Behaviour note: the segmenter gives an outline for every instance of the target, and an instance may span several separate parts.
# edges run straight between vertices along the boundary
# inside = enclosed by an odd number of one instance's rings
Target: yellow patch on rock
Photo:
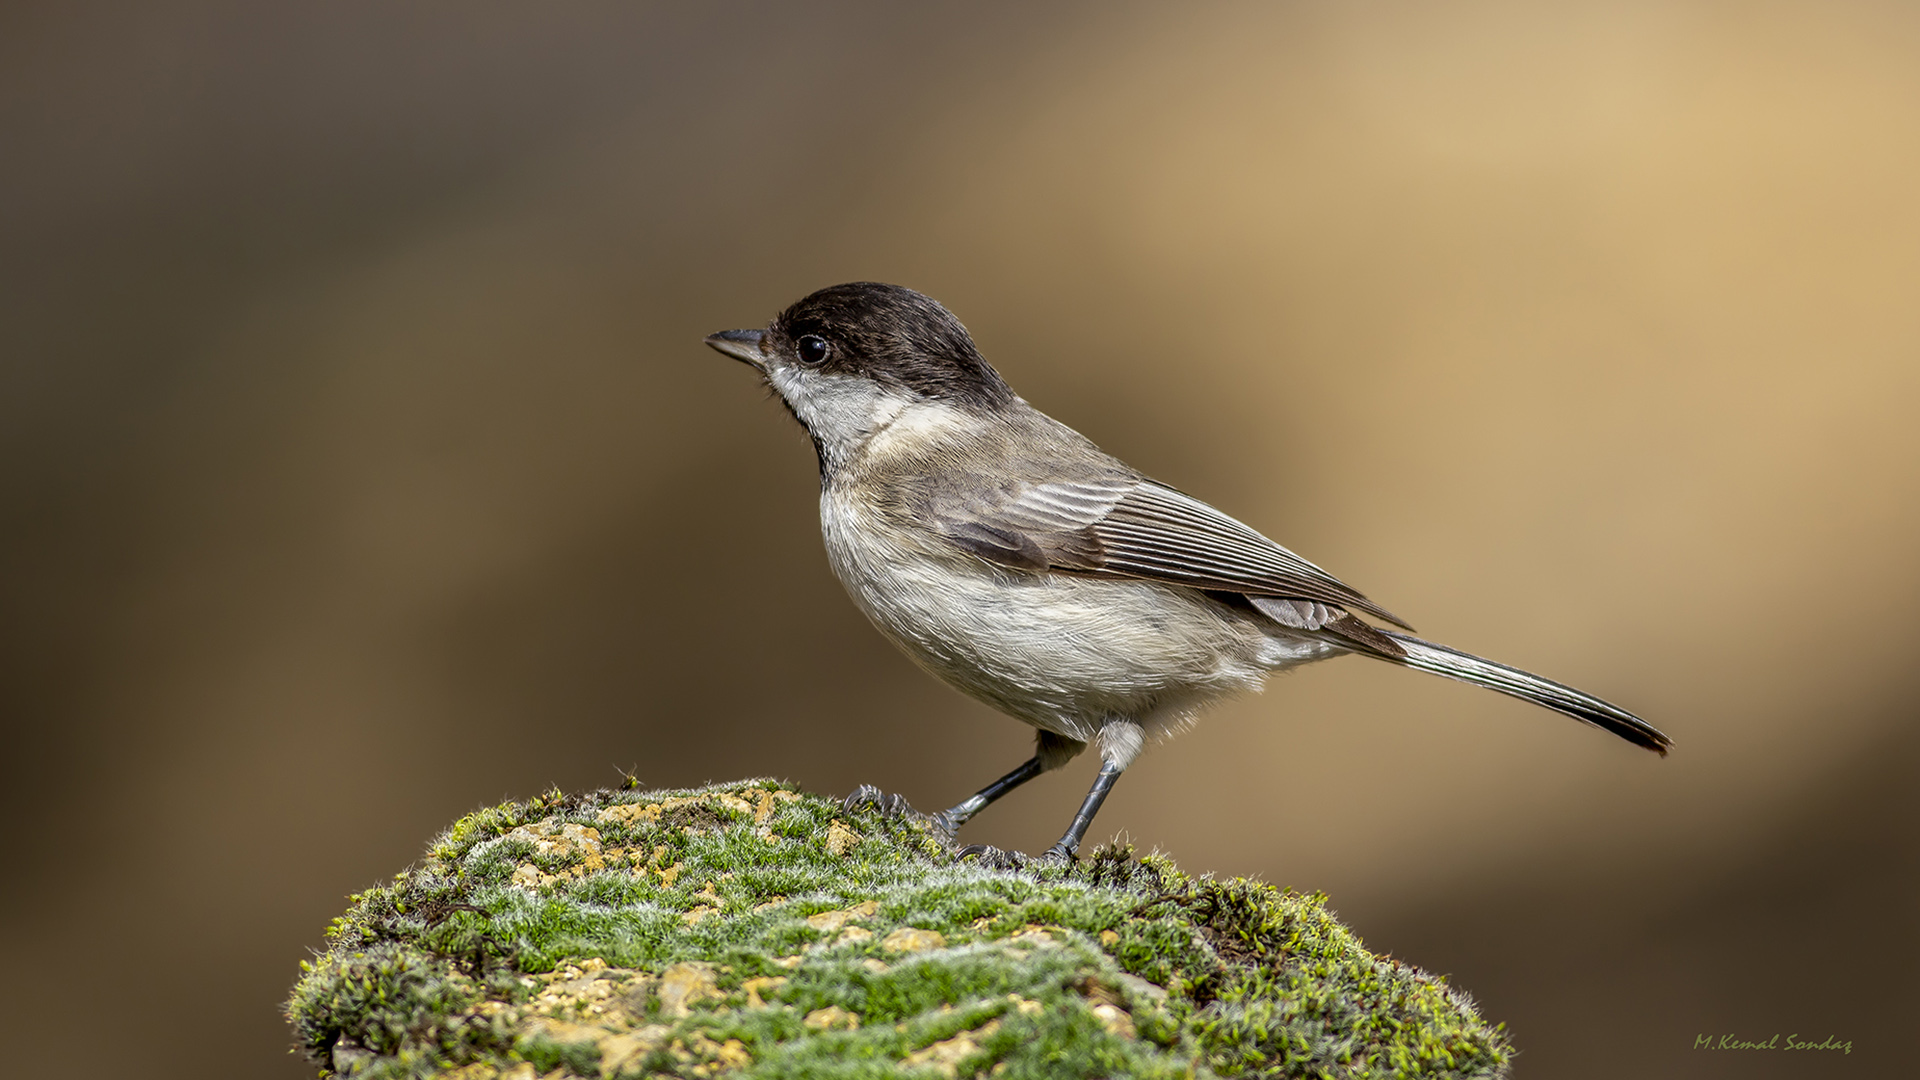
[[[726,1071],[743,1067],[751,1063],[751,1056],[740,1039],[730,1038],[720,1044],[715,1055],[719,1071]]]
[[[532,841],[537,854],[559,858],[570,858],[601,854],[601,835],[597,829],[573,823],[563,823],[547,820],[520,826],[505,834],[504,839],[523,839]]]
[[[590,958],[539,977],[542,985],[528,1004],[532,1010],[552,1016],[582,1016],[596,1020],[624,1016],[636,1010],[626,1002],[637,994],[643,1000],[652,979],[626,969],[611,969],[599,958]]]
[[[525,1026],[524,1031],[527,1035],[540,1036],[562,1045],[595,1044],[614,1033],[603,1025],[580,1023],[544,1017],[536,1017]]]
[[[521,826],[505,834],[504,839],[519,839],[532,841],[537,855],[551,859],[564,860],[573,863],[553,873],[548,873],[532,862],[522,863],[515,870],[510,881],[512,885],[529,889],[543,888],[560,879],[574,879],[603,870],[609,865],[598,830],[578,824],[543,821]]]
[[[1131,1015],[1117,1005],[1103,1002],[1092,1005],[1091,1010],[1110,1034],[1129,1039],[1137,1038],[1136,1028]]]
[[[671,966],[662,974],[658,993],[664,1012],[668,1017],[679,1018],[690,1015],[692,1004],[716,995],[716,981],[711,964],[700,962],[683,962]]]
[[[610,1077],[616,1075],[627,1065],[651,1053],[664,1044],[670,1032],[666,1025],[652,1024],[630,1032],[608,1036],[599,1043],[601,1075]]]
[[[717,1043],[702,1033],[695,1031],[682,1040],[676,1040],[669,1045],[669,1052],[684,1066],[688,1066],[687,1073],[696,1078],[717,1076],[751,1064],[751,1057],[742,1041],[728,1038],[724,1043]]]
[[[745,991],[748,999],[747,1003],[749,1008],[764,1008],[767,1004],[760,995],[762,991],[771,992],[790,981],[784,976],[758,976],[741,982],[741,989]]]
[[[843,856],[861,842],[861,836],[839,819],[835,819],[830,822],[825,841],[825,846],[830,853],[837,857]]]
[[[830,1030],[841,1028],[851,1030],[859,1027],[860,1021],[858,1014],[852,1013],[834,1004],[808,1013],[803,1022],[807,1027],[819,1030]]]
[[[686,1071],[682,1074],[698,1078],[715,1076],[740,1068],[752,1061],[742,1042],[731,1038],[722,1043],[717,1043],[703,1033],[697,1031],[687,1035],[684,1039],[675,1039],[667,1047],[669,1053]]]
[[[632,1031],[618,1031],[599,1024],[583,1024],[548,1018],[536,1018],[522,1029],[525,1036],[537,1036],[565,1046],[590,1045],[599,1051],[601,1076],[615,1076],[625,1067],[664,1045],[670,1033],[670,1028],[659,1024],[650,1024]],[[511,1070],[505,1076],[514,1075]]]
[[[813,929],[831,932],[840,928],[851,920],[867,918],[876,914],[879,906],[877,901],[867,901],[848,908],[825,911],[807,917],[806,921]]]
[[[604,824],[651,824],[657,822],[661,813],[666,807],[661,803],[628,803],[607,807],[598,812],[596,819]]]
[[[700,806],[710,810],[720,809],[745,815],[753,815],[754,809],[752,805],[738,796],[726,793],[712,793],[705,795],[670,797],[656,802],[642,803],[626,803],[604,808],[595,816],[602,824],[645,825],[658,824],[664,814],[683,807]]]
[[[888,952],[905,953],[945,947],[946,941],[943,935],[936,931],[910,927],[900,927],[889,933],[881,942],[881,947]]]
[[[995,1018],[978,1028],[962,1032],[948,1039],[933,1043],[906,1056],[902,1061],[904,1066],[932,1068],[945,1077],[956,1077],[961,1062],[979,1052],[982,1042],[999,1029],[1000,1021]]]
[[[757,797],[757,805],[754,810],[754,824],[764,824],[774,811],[776,802],[796,802],[800,800],[800,796],[793,792],[784,790],[763,790],[755,788],[750,788],[742,793],[749,797]]]
[[[1049,927],[1030,924],[1005,940],[1012,944],[1042,947],[1052,946],[1057,943],[1052,931],[1060,929],[1056,927]]]

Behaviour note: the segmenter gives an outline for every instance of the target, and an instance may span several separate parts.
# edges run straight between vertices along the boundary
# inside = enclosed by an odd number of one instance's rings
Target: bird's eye
[[[797,343],[797,355],[800,362],[810,366],[816,366],[825,362],[831,351],[829,343],[824,339],[816,335],[807,335],[800,338]]]

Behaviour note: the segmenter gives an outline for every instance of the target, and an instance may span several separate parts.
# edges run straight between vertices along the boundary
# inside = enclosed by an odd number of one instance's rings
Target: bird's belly
[[[1275,638],[1256,620],[1193,592],[1152,583],[1001,570],[963,553],[932,550],[872,521],[855,521],[823,498],[823,532],[831,564],[857,605],[882,632],[922,666],[957,688],[1025,721],[1076,739],[1089,739],[1108,718],[1136,719],[1151,731],[1180,723],[1204,700],[1235,690],[1257,688],[1265,672],[1328,654],[1319,642]]]

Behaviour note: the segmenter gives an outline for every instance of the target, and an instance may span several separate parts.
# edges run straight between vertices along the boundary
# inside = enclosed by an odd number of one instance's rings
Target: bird
[[[1035,752],[1026,762],[947,810],[923,815],[902,798],[862,784],[844,805],[922,818],[954,845],[960,827],[1006,793],[1096,747],[1101,769],[1063,836],[1037,858],[980,844],[958,853],[1007,864],[1071,863],[1104,799],[1147,744],[1187,729],[1204,705],[1255,688],[1270,674],[1337,656],[1359,655],[1485,687],[1562,713],[1664,756],[1673,743],[1664,733],[1624,708],[1546,678],[1413,636],[1411,625],[1327,572],[1222,511],[1132,468],[1018,396],[982,356],[960,319],[927,295],[897,285],[854,281],[817,290],[781,311],[764,329],[718,331],[704,343],[754,368],[810,437],[819,463],[821,532],[831,568],[864,616],[917,665],[958,690],[1035,728]]]

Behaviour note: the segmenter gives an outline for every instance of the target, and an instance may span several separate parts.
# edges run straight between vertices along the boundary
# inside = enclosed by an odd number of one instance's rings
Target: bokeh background
[[[1450,976],[1515,1032],[1521,1077],[1888,1076],[1914,1054],[1920,567],[1920,8],[1900,2],[1077,4],[208,3],[11,3],[0,23],[0,790],[10,837],[0,898],[0,1021],[10,1062],[64,1075],[300,1077],[277,1006],[346,894],[399,870],[455,815],[497,799],[639,779],[661,787],[771,773],[834,794],[868,780],[941,807],[1025,757],[1029,732],[920,675],[862,622],[823,563],[807,442],[746,371],[699,344],[842,279],[896,280],[944,300],[1023,395],[1148,472],[1230,509],[1445,641],[1591,688],[1666,727],[1679,745],[1666,761],[1501,696],[1353,659],[1294,673],[1145,757],[1119,786],[1096,828],[1204,869],[1323,891],[1374,947]],[[1084,758],[977,819],[967,838],[1032,848],[1058,835],[1095,767]],[[1697,1035],[1851,1039],[1853,1054],[1695,1052]]]

